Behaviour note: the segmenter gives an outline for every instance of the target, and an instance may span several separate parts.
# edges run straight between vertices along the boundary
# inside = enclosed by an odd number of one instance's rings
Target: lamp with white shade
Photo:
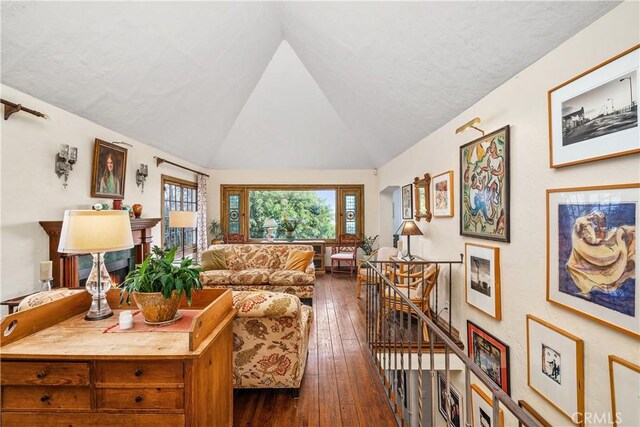
[[[109,274],[104,263],[104,252],[116,251],[133,248],[133,241],[128,211],[116,210],[103,211],[87,210],[68,210],[65,211],[58,249],[59,253],[91,253],[93,257],[92,268],[86,283],[86,289],[92,296],[92,304],[84,319],[88,320],[100,320],[112,316],[113,313],[106,300],[106,292],[112,285]]]
[[[274,231],[278,226],[278,224],[275,219],[271,218],[269,218],[265,220],[263,224],[263,228],[267,231],[266,237],[267,241],[271,243],[274,241],[275,235]]]
[[[186,258],[185,257],[185,246],[184,244],[185,228],[197,228],[198,215],[197,211],[169,211],[169,226],[172,228],[181,228],[182,230],[181,236],[182,254],[182,259]]]

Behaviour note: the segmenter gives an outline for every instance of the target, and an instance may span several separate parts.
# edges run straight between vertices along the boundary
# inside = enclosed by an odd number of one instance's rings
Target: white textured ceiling
[[[371,168],[384,164],[612,8],[616,2],[569,2],[236,2],[2,2],[2,82],[124,134],[205,167],[222,168]]]

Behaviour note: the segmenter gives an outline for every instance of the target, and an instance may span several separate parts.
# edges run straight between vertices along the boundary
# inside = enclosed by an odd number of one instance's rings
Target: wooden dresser
[[[232,363],[232,321],[236,311],[232,308],[231,291],[222,289],[205,289],[194,294],[192,307],[187,307],[183,298],[183,308],[202,310],[193,320],[189,332],[159,332],[104,333],[105,329],[118,321],[118,291],[110,291],[109,301],[116,314],[112,318],[91,322],[83,320],[91,302],[89,294],[84,292],[8,316],[2,322],[0,334],[1,425],[9,426],[231,426],[233,414]]]

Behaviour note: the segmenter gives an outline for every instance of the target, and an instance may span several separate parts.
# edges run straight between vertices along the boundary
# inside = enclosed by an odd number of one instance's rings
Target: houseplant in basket
[[[126,301],[129,305],[131,295],[142,313],[147,323],[158,323],[173,320],[176,314],[183,291],[185,293],[189,304],[191,304],[192,290],[203,288],[199,276],[201,269],[193,266],[193,259],[185,258],[178,264],[173,264],[177,247],[168,251],[157,249],[144,260],[145,261],[128,274],[125,280],[120,286],[121,290],[121,303],[123,302],[126,294]]]
[[[212,238],[211,244],[222,244],[224,241],[224,234],[221,225],[219,221],[214,219],[209,222],[209,232]]]

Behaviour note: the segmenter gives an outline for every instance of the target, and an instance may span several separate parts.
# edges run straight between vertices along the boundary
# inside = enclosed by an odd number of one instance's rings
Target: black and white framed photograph
[[[414,184],[408,184],[402,187],[401,195],[402,215],[402,220],[413,219],[413,193],[412,189]]]
[[[500,253],[499,248],[490,246],[467,243],[465,245],[465,295],[467,303],[497,320],[501,320],[500,262]]]
[[[550,166],[555,168],[640,152],[640,140],[638,122],[638,76],[640,61],[640,44],[612,58],[552,89],[548,92],[550,145]]]
[[[461,427],[461,417],[463,417],[462,404],[462,399],[460,393],[455,389],[450,382],[449,388],[450,416],[450,427]],[[438,407],[440,413],[445,420],[447,419],[446,398],[446,378],[443,371],[438,372]]]
[[[472,427],[495,427],[493,425],[504,426],[504,416],[502,408],[499,411],[499,424],[494,424],[492,419],[493,413],[492,399],[476,384],[471,384],[471,397]]]

